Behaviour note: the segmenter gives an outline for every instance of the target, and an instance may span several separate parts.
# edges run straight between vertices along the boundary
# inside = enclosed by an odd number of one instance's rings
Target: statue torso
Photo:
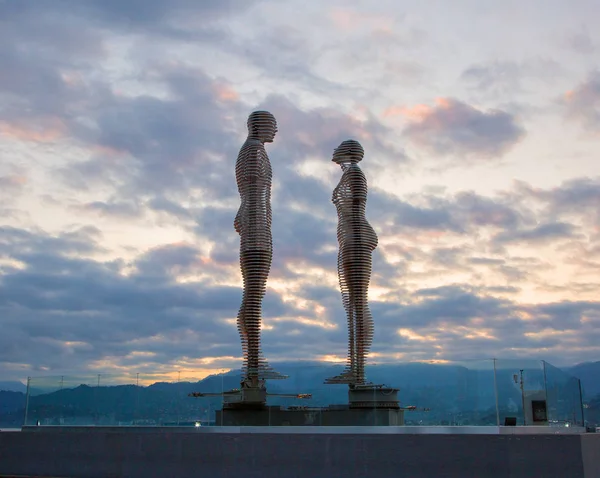
[[[332,201],[336,205],[338,216],[338,240],[341,247],[351,244],[355,246],[364,246],[372,250],[377,246],[377,237],[375,232],[366,219],[367,181],[362,171],[356,164],[352,164],[345,170],[339,183],[333,192]]]
[[[271,229],[272,220],[270,199],[271,193],[272,170],[270,162],[263,144],[259,140],[248,139],[241,148],[236,165],[236,178],[241,199],[241,204],[238,212],[239,230],[242,250],[257,249],[269,250],[272,248]]]

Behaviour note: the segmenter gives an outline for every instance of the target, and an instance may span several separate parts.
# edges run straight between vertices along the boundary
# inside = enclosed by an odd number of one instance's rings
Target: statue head
[[[354,140],[346,140],[341,143],[334,151],[332,161],[336,162],[336,163],[341,165],[351,163],[357,163],[362,160],[364,155],[364,151],[360,143]]]
[[[277,123],[273,115],[266,111],[255,111],[249,115],[247,126],[248,124],[249,137],[260,140],[262,142],[273,142],[277,129]]]

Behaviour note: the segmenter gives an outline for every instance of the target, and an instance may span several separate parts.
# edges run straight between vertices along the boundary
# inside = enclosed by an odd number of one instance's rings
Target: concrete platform
[[[299,407],[295,409],[285,409],[278,406],[268,406],[261,410],[235,409],[227,409],[217,410],[215,422],[227,427],[232,426],[240,427],[255,426],[277,427],[282,426],[395,426],[404,425],[404,411],[398,408],[393,409],[361,408],[351,408],[346,405],[334,407],[322,408]]]
[[[276,477],[331,478],[374,477],[381,478],[403,476],[414,478],[436,477],[511,478],[600,478],[600,434],[580,434],[568,429],[556,429],[566,433],[533,434],[516,427],[487,427],[480,433],[453,433],[458,427],[366,427],[359,433],[360,427],[259,427],[255,428],[201,427],[195,429],[94,427],[29,427],[21,432],[0,432],[0,475],[45,476],[59,476],[77,478],[136,477]],[[510,435],[504,432],[503,428],[511,428]]]

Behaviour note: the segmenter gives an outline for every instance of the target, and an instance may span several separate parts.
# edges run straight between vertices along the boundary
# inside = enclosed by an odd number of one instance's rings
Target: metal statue
[[[241,337],[244,358],[243,371],[244,378],[242,383],[250,387],[256,387],[260,385],[259,381],[268,378],[285,378],[270,368],[262,355],[260,343],[261,329],[262,304],[272,260],[272,235],[271,190],[272,168],[263,143],[273,142],[277,129],[277,124],[273,115],[265,111],[255,111],[248,118],[248,136],[239,153],[236,164],[236,178],[241,200],[241,204],[234,221],[234,226],[240,237],[240,263],[243,279],[243,297],[237,318],[238,329]]]
[[[367,197],[367,180],[357,163],[363,159],[364,150],[358,141],[348,140],[343,142],[335,149],[332,160],[341,166],[343,172],[341,180],[333,192],[332,201],[337,209],[338,219],[337,236],[339,244],[338,261],[338,273],[343,303],[346,312],[348,325],[348,356],[345,370],[340,375],[327,379],[326,383],[340,383],[354,385],[365,385],[365,361],[372,342],[374,329],[372,316],[368,304],[368,290],[372,267],[372,253],[378,244],[377,235],[366,219],[365,213]]]

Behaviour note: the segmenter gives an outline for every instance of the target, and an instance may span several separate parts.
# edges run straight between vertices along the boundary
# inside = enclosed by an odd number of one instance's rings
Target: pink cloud
[[[11,123],[7,121],[0,121],[0,135],[20,141],[30,142],[47,143],[53,142],[63,136],[66,130],[64,123],[59,118],[52,118],[43,121],[37,125],[33,124]]]
[[[409,122],[403,133],[416,145],[436,154],[443,155],[457,154],[465,157],[474,156],[487,158],[502,156],[524,136],[525,132],[512,115],[501,110],[493,109],[485,111],[453,98],[435,98],[435,106],[420,104],[410,107],[390,107],[384,112],[384,116],[403,115]]]

